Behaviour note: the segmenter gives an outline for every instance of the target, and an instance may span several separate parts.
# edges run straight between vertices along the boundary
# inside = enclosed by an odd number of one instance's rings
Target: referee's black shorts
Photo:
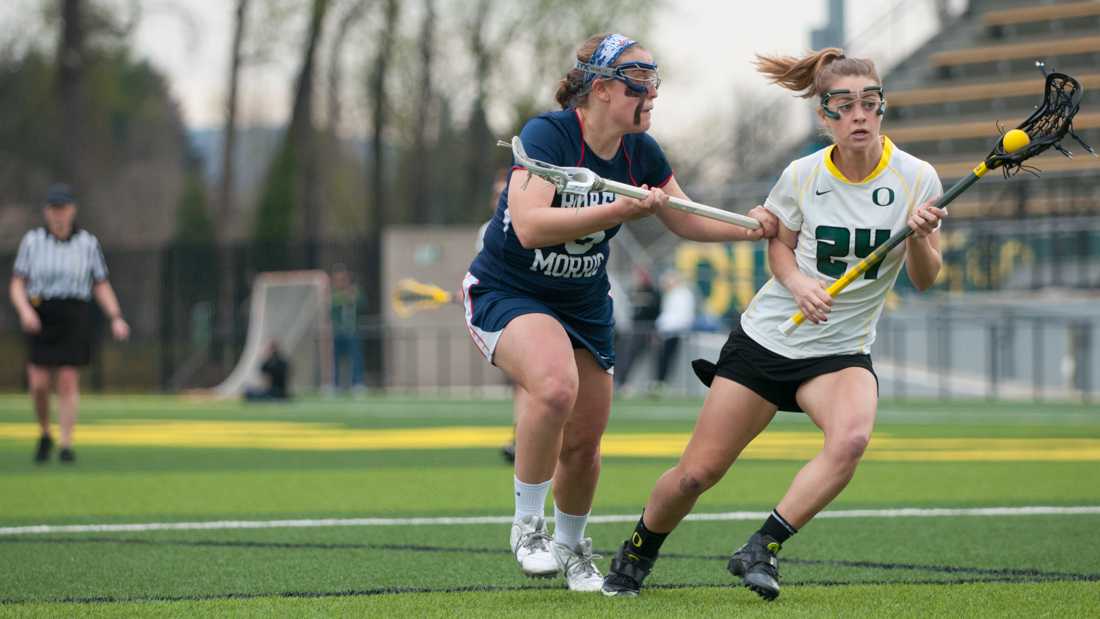
[[[41,330],[36,334],[28,334],[29,360],[32,365],[55,367],[60,366],[84,366],[90,363],[92,335],[91,302],[77,299],[52,299],[33,304],[41,323]]]
[[[865,367],[878,380],[869,354],[851,354],[799,359],[791,359],[777,354],[765,348],[749,337],[738,323],[721,350],[717,364],[698,358],[691,365],[698,378],[709,388],[716,375],[738,383],[752,390],[782,411],[804,412],[797,402],[795,395],[800,386],[814,377],[850,367]]]

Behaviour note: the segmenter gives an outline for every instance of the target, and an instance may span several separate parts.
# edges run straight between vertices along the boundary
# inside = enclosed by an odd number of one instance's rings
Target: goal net
[[[324,271],[263,272],[254,279],[251,296],[246,343],[236,366],[229,376],[212,390],[219,397],[238,397],[251,387],[263,387],[266,383],[260,369],[269,345],[274,342],[289,364],[289,389],[292,394],[317,391],[331,383],[333,362],[331,333],[329,320],[330,300],[328,276]]]

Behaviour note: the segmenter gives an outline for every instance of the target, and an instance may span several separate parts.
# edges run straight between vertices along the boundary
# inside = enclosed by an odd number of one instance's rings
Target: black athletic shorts
[[[50,367],[65,366],[85,366],[90,362],[92,335],[91,302],[77,299],[56,299],[42,301],[34,306],[41,323],[40,333],[28,335],[29,359],[31,364]]]
[[[700,358],[692,362],[692,368],[699,379],[709,388],[716,374],[747,387],[778,407],[780,411],[804,412],[797,402],[795,395],[800,386],[814,377],[850,367],[864,367],[878,380],[873,368],[870,356],[866,354],[851,354],[799,359],[791,359],[777,354],[765,348],[752,339],[737,324],[721,350],[717,364]]]

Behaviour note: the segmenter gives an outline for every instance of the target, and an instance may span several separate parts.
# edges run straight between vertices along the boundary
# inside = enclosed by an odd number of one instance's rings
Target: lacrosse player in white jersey
[[[762,597],[771,601],[779,595],[777,552],[786,541],[832,501],[850,481],[870,439],[877,408],[878,387],[869,353],[886,297],[904,264],[909,279],[922,291],[932,285],[942,265],[938,225],[945,212],[931,205],[943,190],[933,166],[900,150],[880,130],[887,97],[872,61],[845,57],[841,49],[830,48],[799,58],[757,56],[757,69],[774,83],[819,101],[818,116],[834,144],[788,165],[764,204],[781,221],[779,236],[769,241],[768,259],[774,277],[760,289],[714,363],[697,359],[692,368],[710,390],[693,434],[679,463],[659,478],[633,534],[616,554],[602,590],[608,595],[637,595],[665,538],[690,511],[700,495],[722,478],[744,448],[770,423],[777,410],[805,412],[824,433],[824,447],[799,473],[763,525],[734,553],[727,566],[730,572]],[[916,232],[904,244],[833,299],[825,289],[880,244],[907,226]],[[780,332],[779,326],[800,309],[809,321],[789,336]]]

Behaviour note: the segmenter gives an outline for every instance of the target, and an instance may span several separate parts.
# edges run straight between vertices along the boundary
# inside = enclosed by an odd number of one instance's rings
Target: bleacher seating
[[[912,106],[969,101],[1006,99],[1020,97],[1028,97],[1033,98],[1042,94],[1044,84],[1032,74],[1029,78],[990,83],[960,84],[889,92],[889,98],[891,107]],[[1075,76],[1086,89],[1100,88],[1100,73],[1091,73]]]
[[[978,138],[985,142],[989,142],[991,137],[996,135],[998,123],[1004,124],[1005,116],[996,118],[929,124],[907,125],[894,125],[884,129],[892,138],[900,143],[911,144],[923,141],[962,141],[971,138]],[[1100,128],[1100,111],[1094,112],[1081,111],[1075,118],[1073,124],[1077,132],[1082,133],[1088,130]],[[1008,116],[1009,120],[1016,121],[1016,117]]]
[[[972,1],[972,13],[964,16],[942,48],[931,44],[911,59],[908,76],[897,79],[907,86],[902,90],[888,90],[888,115],[883,131],[905,150],[934,164],[946,187],[971,171],[990,150],[999,130],[1012,128],[1030,114],[1042,93],[1043,81],[1034,61],[1045,60],[1047,67],[1074,75],[1086,89],[1081,110],[1074,122],[1075,132],[1100,151],[1100,1],[1071,0],[1003,7],[1001,2]],[[1100,158],[1091,156],[1069,138],[1063,144],[1076,155],[1070,159],[1053,150],[1028,162],[1042,172],[1040,177],[1022,176],[1005,182],[996,171],[988,174],[987,179],[956,201],[950,209],[954,217],[1003,217],[1100,214]]]
[[[1100,26],[1100,2],[1091,1],[1073,2],[1020,7],[986,12],[982,17],[982,21],[992,39],[1042,32],[1094,29]]]
[[[1051,64],[1083,63],[1100,53],[1100,36],[1094,35],[1071,37],[1046,37],[1042,39],[937,52],[930,55],[929,61],[932,66],[938,68],[941,78],[962,77],[987,74],[991,70],[1002,70],[1004,66],[1012,70],[1018,70],[1031,65],[1036,58],[1045,58]]]
[[[1048,152],[1028,162],[1046,175],[1065,172],[1077,173],[1100,174],[1100,158],[1093,157],[1081,152],[1080,147],[1072,148],[1078,155],[1069,159],[1054,151]],[[942,179],[946,182],[960,178],[968,173],[987,155],[988,151],[971,153],[969,157],[956,155],[950,159],[934,159],[930,161],[934,166]],[[1071,142],[1067,145],[1071,147],[1077,146]],[[1100,213],[1100,205],[1098,205],[1098,213]]]

